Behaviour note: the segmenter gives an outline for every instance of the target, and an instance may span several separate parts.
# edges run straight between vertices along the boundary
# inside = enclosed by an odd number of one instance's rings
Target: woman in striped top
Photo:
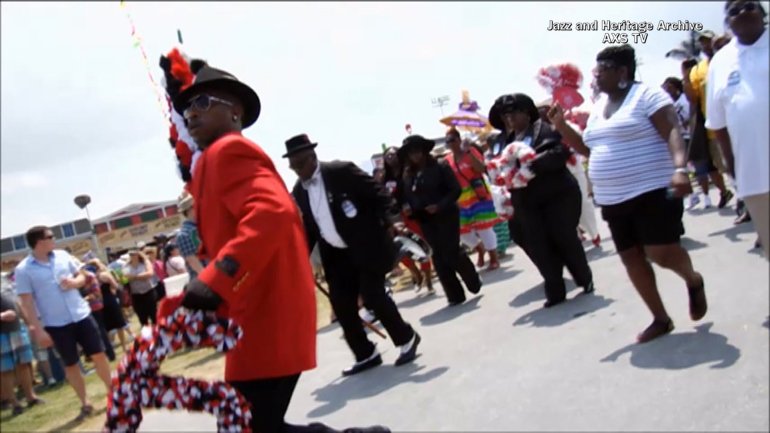
[[[582,137],[565,122],[563,110],[557,104],[549,111],[549,117],[557,129],[577,152],[589,157],[589,176],[593,184],[595,201],[602,207],[602,217],[607,221],[617,250],[632,282],[654,317],[654,322],[637,337],[638,342],[643,343],[672,331],[674,326],[664,307],[658,291],[651,262],[672,270],[685,280],[689,293],[691,318],[698,321],[705,315],[707,308],[703,277],[694,270],[689,254],[681,245],[683,205],[681,198],[692,192],[686,167],[686,154],[679,121],[671,99],[663,90],[633,81],[636,65],[634,49],[628,45],[607,47],[597,55],[597,66],[594,72],[597,85],[603,94],[596,103]]]

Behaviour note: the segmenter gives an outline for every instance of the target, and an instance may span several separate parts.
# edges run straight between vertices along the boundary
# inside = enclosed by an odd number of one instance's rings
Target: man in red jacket
[[[301,219],[296,206],[269,157],[259,146],[241,135],[241,130],[257,121],[261,105],[256,92],[225,71],[205,66],[197,74],[194,82],[174,99],[174,107],[184,115],[189,132],[202,152],[193,170],[190,191],[196,202],[195,210],[201,242],[201,252],[212,259],[202,272],[187,284],[182,305],[192,309],[216,310],[237,322],[243,329],[243,340],[226,356],[225,377],[252,405],[252,427],[255,432],[335,432],[325,425],[295,426],[284,423],[284,416],[301,372],[316,367],[316,307],[313,278]],[[348,429],[349,433],[390,431],[382,426],[368,429]]]

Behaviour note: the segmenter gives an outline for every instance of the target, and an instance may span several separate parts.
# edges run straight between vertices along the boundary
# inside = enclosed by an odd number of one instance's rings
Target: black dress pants
[[[458,279],[457,274],[462,278],[466,287],[475,291],[480,289],[481,283],[480,278],[472,262],[464,250],[460,246],[460,233],[459,212],[455,211],[436,215],[419,223],[426,240],[433,250],[432,260],[438,276],[449,303],[456,303],[463,302],[466,298],[463,287]]]
[[[380,321],[396,346],[407,344],[414,337],[414,331],[410,325],[403,320],[394,301],[385,293],[385,272],[376,272],[356,265],[348,249],[339,249],[324,243],[321,252],[324,271],[329,287],[331,305],[343,331],[345,339],[355,356],[357,362],[363,361],[372,355],[375,345],[368,339],[359,315],[358,299],[359,293],[367,308],[371,310]]]
[[[251,427],[254,433],[282,433],[291,431],[290,426],[284,422],[284,418],[300,375],[300,374],[283,377],[245,381],[231,381],[230,384],[240,392],[251,405],[252,418]]]
[[[539,203],[534,203],[522,206],[514,211],[520,218],[523,238],[527,253],[545,280],[545,292],[548,301],[561,301],[567,296],[563,275],[563,269],[566,265],[576,284],[581,287],[585,287],[592,282],[592,274],[581,242],[576,233],[581,211],[582,198],[577,184],[565,188],[564,192]]]

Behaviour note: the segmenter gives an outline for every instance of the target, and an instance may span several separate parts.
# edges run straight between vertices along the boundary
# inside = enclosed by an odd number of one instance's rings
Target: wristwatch
[[[687,168],[683,167],[677,167],[674,172],[677,173],[685,174],[685,175],[689,174],[689,172]]]

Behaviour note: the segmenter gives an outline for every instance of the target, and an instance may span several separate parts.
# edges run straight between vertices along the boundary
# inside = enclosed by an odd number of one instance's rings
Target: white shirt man
[[[767,254],[768,242],[768,203],[770,199],[770,158],[767,153],[770,146],[770,136],[767,126],[770,119],[769,100],[768,33],[766,27],[763,33],[752,45],[742,45],[737,38],[721,49],[711,61],[708,78],[706,128],[719,131],[726,128],[734,157],[734,175],[739,196],[743,198],[755,222],[755,226]]]

